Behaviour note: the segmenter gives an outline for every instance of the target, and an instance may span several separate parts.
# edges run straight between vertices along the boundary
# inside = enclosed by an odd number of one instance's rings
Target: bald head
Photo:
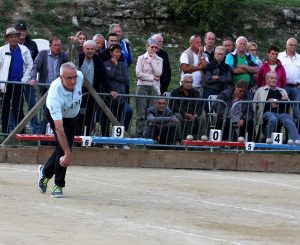
[[[216,37],[214,33],[212,32],[207,32],[205,35],[204,40],[206,48],[211,49],[213,49],[215,44]]]

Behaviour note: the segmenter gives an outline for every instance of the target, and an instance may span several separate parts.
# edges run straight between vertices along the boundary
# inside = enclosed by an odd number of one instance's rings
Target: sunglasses
[[[150,46],[151,49],[158,49],[158,47],[156,46]]]

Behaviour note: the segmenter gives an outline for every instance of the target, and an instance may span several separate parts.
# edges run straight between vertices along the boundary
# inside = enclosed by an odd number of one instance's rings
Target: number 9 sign
[[[112,137],[119,138],[123,138],[124,136],[125,127],[123,126],[113,126],[112,129]]]

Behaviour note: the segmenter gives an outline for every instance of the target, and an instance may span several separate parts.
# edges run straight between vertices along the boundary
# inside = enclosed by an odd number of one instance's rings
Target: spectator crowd
[[[131,45],[123,38],[122,27],[118,24],[110,24],[109,33],[105,38],[102,34],[95,34],[91,39],[82,31],[69,38],[69,42],[75,44],[75,49],[62,52],[62,40],[58,37],[52,37],[49,41],[49,49],[38,52],[37,44],[28,36],[27,26],[23,23],[18,23],[13,27],[6,28],[5,36],[6,44],[0,48],[0,88],[2,99],[2,133],[7,134],[24,118],[23,103],[24,97],[29,111],[36,105],[36,83],[49,85],[58,77],[60,66],[71,58],[86,79],[98,93],[108,93],[109,95],[102,98],[115,117],[128,132],[134,113],[136,113],[135,132],[136,137],[154,138],[161,144],[179,144],[188,135],[193,135],[193,139],[200,139],[212,128],[223,130],[222,140],[232,139],[231,127],[249,141],[255,141],[260,129],[264,138],[270,138],[273,132],[278,132],[285,128],[289,139],[300,140],[298,131],[300,115],[299,103],[300,97],[300,55],[296,52],[298,43],[295,38],[288,38],[284,51],[272,43],[266,51],[266,59],[262,60],[258,55],[258,45],[242,35],[235,40],[228,37],[223,38],[222,45],[216,45],[216,35],[212,32],[207,32],[204,36],[194,35],[190,37],[189,46],[179,57],[179,63],[181,75],[178,87],[170,92],[171,71],[168,53],[163,49],[164,41],[162,34],[156,33],[147,40],[144,53],[139,55],[136,62],[136,99],[134,108],[128,97],[131,84],[128,73],[129,66],[134,65]],[[110,120],[101,110],[93,97],[88,94],[88,90],[83,89],[84,96],[82,100],[77,135],[89,135],[93,133],[95,122],[100,122],[102,136],[110,136]],[[34,116],[30,123],[33,134],[46,134],[47,117],[40,118]],[[46,93],[48,87],[42,86],[38,92],[42,95]],[[19,82],[28,83],[28,86],[22,86]]]

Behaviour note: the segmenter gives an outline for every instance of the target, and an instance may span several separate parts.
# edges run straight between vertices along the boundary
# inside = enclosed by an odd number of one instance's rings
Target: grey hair
[[[104,36],[101,34],[95,34],[93,37],[93,41],[95,41],[99,38],[100,39],[105,40]]]
[[[110,25],[109,28],[109,33],[111,33],[113,28],[118,27],[120,27],[120,25],[116,23],[114,23]]]
[[[159,33],[155,33],[157,34],[154,34],[150,37],[156,39],[157,37],[161,37],[163,39],[162,35]]]
[[[157,39],[155,39],[152,37],[151,37],[147,40],[146,45],[148,46],[153,45],[158,46],[158,44],[156,40]]]
[[[201,36],[196,34],[196,35],[191,36],[189,41],[190,43],[190,45],[195,38],[200,38],[201,40],[202,42],[202,40]]]
[[[272,73],[273,74],[276,76],[276,80],[277,78],[278,77],[276,72],[274,71],[269,71],[266,75],[266,79],[268,79]]]
[[[181,83],[182,82],[187,78],[192,78],[193,80],[193,78],[192,74],[188,73],[187,73],[183,75],[181,79]]]
[[[241,40],[245,40],[248,44],[248,41],[246,37],[242,36],[238,37],[236,40],[236,44]]]
[[[77,68],[75,64],[71,62],[67,62],[67,63],[62,64],[60,68],[60,75],[63,75],[64,70],[69,69],[76,70],[77,72]]]
[[[92,46],[96,47],[96,44],[94,40],[88,40],[84,42],[83,47],[86,47],[88,45],[94,45]]]

